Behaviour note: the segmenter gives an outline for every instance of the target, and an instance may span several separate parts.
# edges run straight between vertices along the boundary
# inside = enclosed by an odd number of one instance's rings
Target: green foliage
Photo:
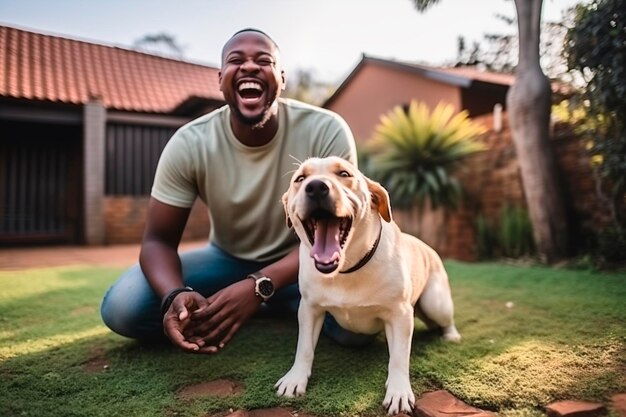
[[[476,247],[478,258],[481,260],[492,259],[495,255],[498,243],[497,235],[494,227],[489,220],[484,215],[480,214],[477,218],[475,223],[476,231]]]
[[[466,110],[454,115],[454,107],[449,104],[439,103],[431,113],[425,103],[412,101],[407,110],[400,106],[395,106],[388,114],[381,116],[381,120],[369,145],[370,160],[368,167],[371,171],[371,177],[379,181],[387,188],[395,205],[402,207],[429,202],[435,207],[442,206],[452,208],[458,204],[461,194],[461,186],[453,174],[460,165],[464,157],[483,150],[484,146],[479,140],[480,135],[486,131],[484,127],[469,120]]]
[[[382,334],[372,345],[358,349],[339,346],[322,335],[317,347],[312,377],[305,396],[291,399],[276,396],[272,385],[291,367],[297,339],[296,317],[258,317],[242,328],[230,344],[217,355],[187,355],[165,343],[140,343],[112,334],[100,321],[98,308],[102,295],[121,270],[73,267],[0,272],[0,398],[0,416],[187,416],[226,415],[228,410],[285,407],[321,417],[351,416],[380,417],[387,415],[382,406],[388,358],[387,347]],[[622,300],[626,299],[625,276],[539,267],[523,268],[495,263],[470,265],[456,262],[446,262],[455,301],[456,321],[464,340],[459,344],[447,344],[417,320],[411,355],[410,376],[416,396],[435,389],[447,389],[465,402],[503,413],[516,408],[518,415],[537,414],[549,400],[576,399],[602,402],[616,393],[625,392],[626,314]],[[241,394],[227,397],[205,396],[187,400],[176,395],[184,386],[225,378],[238,382],[245,388]]]
[[[317,80],[315,74],[312,70],[304,69],[297,69],[292,73],[290,72],[286,88],[281,94],[282,97],[294,99],[316,105],[321,105],[332,94],[334,87],[330,84]]]
[[[581,4],[576,7],[575,26],[568,31],[565,52],[570,70],[578,72],[587,84],[580,98],[587,112],[596,123],[589,125],[586,134],[591,140],[590,150],[595,157],[602,178],[612,186],[612,200],[616,207],[623,203],[626,193],[626,100],[626,23],[626,0],[594,0],[587,4]],[[622,229],[625,225],[626,219],[615,218]],[[621,211],[615,210],[617,216]]]
[[[614,265],[624,264],[626,260],[626,233],[618,228],[606,228],[595,235],[596,243],[594,253],[597,263],[599,267],[610,267]]]
[[[498,221],[494,224],[481,214],[476,218],[476,244],[479,259],[491,259],[498,256],[513,258],[517,258],[533,255],[536,251],[532,230],[532,226],[527,211],[521,207],[506,204],[502,207]]]
[[[506,205],[502,208],[500,220],[499,239],[502,256],[517,258],[526,255],[531,255],[534,251],[534,240],[532,230],[532,226],[527,212],[524,208]]]

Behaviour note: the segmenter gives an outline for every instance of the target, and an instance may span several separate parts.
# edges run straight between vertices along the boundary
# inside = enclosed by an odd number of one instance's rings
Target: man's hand
[[[210,353],[215,352],[229,342],[242,325],[258,311],[261,301],[254,293],[254,281],[250,279],[244,279],[219,291],[207,299],[209,304],[191,313],[191,323],[183,332],[189,341],[201,346],[206,351],[211,348]]]
[[[201,340],[194,341],[186,339],[183,334],[189,326],[191,322],[191,315],[193,311],[208,307],[208,301],[200,294],[196,292],[182,292],[175,297],[163,319],[163,327],[165,335],[177,346],[186,351],[192,352],[213,353],[218,350],[213,347],[206,347]]]

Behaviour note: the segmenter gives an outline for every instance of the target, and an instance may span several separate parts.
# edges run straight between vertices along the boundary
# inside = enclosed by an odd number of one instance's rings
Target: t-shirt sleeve
[[[322,136],[323,140],[322,147],[319,157],[325,157],[334,155],[346,159],[357,167],[357,154],[356,147],[353,135],[348,125],[343,118],[336,114],[332,114],[328,119],[325,131]]]
[[[178,207],[188,208],[192,206],[198,194],[196,182],[193,175],[194,164],[193,163],[193,153],[189,146],[189,142],[181,131],[177,131],[173,136],[165,147],[160,157],[157,167],[151,193],[152,197],[163,203]]]

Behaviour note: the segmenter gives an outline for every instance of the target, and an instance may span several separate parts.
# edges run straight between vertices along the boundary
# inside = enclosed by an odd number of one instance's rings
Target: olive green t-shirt
[[[309,157],[341,156],[356,165],[356,152],[353,136],[345,121],[335,113],[293,100],[278,99],[279,128],[275,136],[268,144],[258,147],[246,146],[236,139],[229,123],[230,109],[225,106],[186,124],[176,132],[166,146],[159,161],[151,194],[153,198],[172,206],[190,208],[197,197],[206,203],[211,221],[211,241],[233,256],[248,260],[266,261],[286,255],[296,244],[295,233],[287,227],[281,197],[287,190],[291,176],[300,162]]]

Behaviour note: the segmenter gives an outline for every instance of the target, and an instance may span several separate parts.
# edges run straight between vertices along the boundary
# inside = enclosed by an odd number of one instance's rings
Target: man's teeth
[[[238,90],[241,91],[247,89],[252,89],[262,91],[262,88],[260,84],[252,82],[245,82],[241,84],[240,83]]]

